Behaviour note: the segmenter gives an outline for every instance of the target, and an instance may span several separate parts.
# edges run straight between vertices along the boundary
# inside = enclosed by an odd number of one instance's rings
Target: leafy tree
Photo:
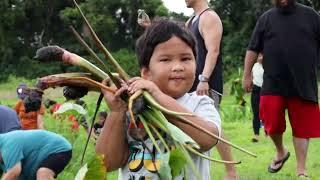
[[[0,79],[5,79],[10,74],[15,74],[19,76],[33,77],[33,74],[45,74],[52,68],[43,66],[31,60],[32,57],[36,49],[44,45],[53,44],[60,41],[66,34],[64,26],[60,19],[57,15],[61,9],[71,5],[70,2],[64,1],[27,0],[29,1],[19,0],[2,0],[0,4],[1,13],[0,18],[1,22],[0,27],[1,38],[0,52],[2,58],[0,68],[3,70],[0,75]]]

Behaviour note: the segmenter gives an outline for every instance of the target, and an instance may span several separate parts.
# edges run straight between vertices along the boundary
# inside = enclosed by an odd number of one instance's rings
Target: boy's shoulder
[[[177,99],[177,102],[182,105],[188,108],[192,111],[194,111],[197,107],[202,105],[203,104],[210,104],[214,105],[214,101],[208,96],[204,95],[204,96],[197,95],[196,92],[191,92],[193,93],[187,93],[183,96]]]

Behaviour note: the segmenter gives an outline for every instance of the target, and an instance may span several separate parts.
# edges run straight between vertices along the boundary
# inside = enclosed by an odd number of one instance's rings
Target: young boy
[[[41,179],[52,180],[65,168],[72,156],[72,148],[70,144],[66,139],[59,135],[45,130],[17,130],[0,135],[0,167],[4,173],[1,180],[26,179]]]
[[[164,20],[160,20],[151,25],[138,40],[136,47],[138,57],[141,70],[141,77],[137,77],[133,78],[128,81],[128,87],[123,87],[117,90],[115,95],[104,91],[105,99],[109,106],[111,111],[108,116],[97,142],[96,148],[97,152],[105,155],[105,162],[108,171],[116,170],[121,167],[121,175],[119,179],[160,179],[156,172],[152,170],[153,164],[149,165],[147,159],[150,155],[146,148],[156,151],[149,138],[144,137],[144,143],[132,136],[128,133],[126,113],[127,109],[127,104],[120,99],[120,94],[126,90],[131,94],[142,89],[148,91],[155,99],[161,105],[169,109],[180,112],[188,112],[196,115],[188,118],[189,120],[196,124],[219,136],[220,129],[220,116],[214,107],[214,103],[208,96],[199,96],[194,93],[188,93],[194,81],[196,68],[195,55],[196,51],[195,46],[195,40],[189,31],[178,25],[174,22]],[[209,155],[209,151],[218,141],[199,130],[170,117],[168,120],[187,134],[197,142],[204,154]],[[209,161],[197,156],[192,156],[195,164],[203,180],[210,180],[210,165]],[[188,179],[197,179],[190,168],[186,171]],[[160,161],[160,154],[155,153],[155,162]],[[140,162],[138,166],[134,166],[136,162]],[[182,175],[177,179],[183,179]]]

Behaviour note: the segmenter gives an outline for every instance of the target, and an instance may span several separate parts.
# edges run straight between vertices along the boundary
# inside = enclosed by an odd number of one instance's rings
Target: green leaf
[[[92,160],[88,163],[88,171],[85,175],[84,180],[104,180],[106,177],[106,167],[104,166],[103,157],[104,156],[100,155],[96,154]]]
[[[169,132],[170,132],[171,137],[176,141],[177,141],[182,144],[188,144],[197,149],[200,149],[200,146],[189,136],[180,129],[169,122],[167,120],[166,125],[167,127]]]
[[[169,164],[171,168],[172,176],[174,177],[179,176],[182,170],[185,166],[187,164],[187,160],[185,155],[183,151],[181,149],[177,148],[172,150],[171,149],[170,156]]]
[[[88,170],[87,163],[85,165],[80,168],[76,175],[74,180],[83,180]]]
[[[102,180],[106,178],[106,169],[104,165],[103,158],[103,156],[101,155],[96,154],[90,162],[85,164],[86,165],[82,166],[76,175],[75,180],[85,180],[100,179]]]
[[[65,103],[60,106],[60,108],[53,114],[71,114],[75,115],[77,114],[86,115],[87,113],[87,111],[80,105],[71,103],[67,102],[69,103]]]
[[[168,152],[166,153],[161,155],[161,165],[159,170],[160,178],[161,179],[171,180],[172,178],[171,172],[171,168],[169,164],[170,152]]]

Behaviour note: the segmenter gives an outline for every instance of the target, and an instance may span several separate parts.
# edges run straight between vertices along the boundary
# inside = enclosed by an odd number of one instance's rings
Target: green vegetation
[[[257,154],[259,158],[253,158],[237,150],[232,150],[236,160],[241,160],[242,162],[237,168],[240,175],[241,179],[250,180],[265,180],[274,179],[278,180],[289,179],[296,179],[295,170],[295,158],[292,144],[290,127],[284,136],[286,144],[292,155],[280,172],[276,174],[271,174],[266,171],[269,164],[274,156],[274,148],[269,138],[265,137],[262,129],[259,143],[252,143],[251,140],[252,133],[251,116],[251,111],[249,107],[250,103],[247,103],[244,109],[235,104],[236,98],[227,93],[223,98],[221,108],[221,114],[223,122],[223,128],[229,140]],[[66,170],[57,178],[63,180],[71,180],[80,168],[81,168],[80,161],[86,138],[86,132],[82,129],[78,132],[71,131],[70,127],[67,121],[58,121],[47,114],[45,117],[45,124],[46,128],[63,135],[73,144],[73,157]],[[309,175],[314,179],[320,178],[320,157],[318,154],[318,150],[320,147],[320,139],[312,139],[310,143],[308,161],[307,166],[309,171]],[[5,83],[0,85],[0,91],[2,92],[0,95],[1,103],[4,104],[13,106],[17,100],[15,90],[21,79],[11,78],[12,83]],[[212,163],[211,172],[214,180],[220,180],[224,174],[224,166],[221,164]],[[84,99],[88,106],[89,115],[92,116],[96,101],[98,97],[98,93],[91,93],[84,98]],[[46,91],[44,96],[56,99],[60,102],[63,102],[62,93],[60,89]],[[92,141],[88,148],[85,159],[86,162],[90,161],[94,156],[94,146]],[[108,173],[108,180],[117,180],[117,172]],[[219,158],[218,153],[213,149],[213,158]],[[228,83],[225,87],[227,92],[230,86]],[[106,106],[103,102],[101,109],[106,109]],[[248,102],[249,97],[246,94],[245,98]],[[27,80],[23,82],[31,83],[32,81]],[[4,96],[9,94],[9,98]]]
[[[0,70],[0,81],[8,78],[11,74],[17,76],[31,78],[41,77],[50,74],[70,71],[74,69],[65,65],[59,65],[55,63],[48,65],[35,62],[32,58],[37,48],[47,45],[57,45],[83,56],[88,55],[77,41],[68,27],[71,23],[76,29],[83,31],[81,33],[86,40],[88,39],[88,33],[87,29],[83,27],[82,21],[77,11],[73,6],[72,1],[64,1],[30,0],[26,1],[16,0],[0,0],[0,7],[2,15],[0,17],[0,51],[1,57]],[[160,16],[171,17],[183,21],[187,19],[183,14],[170,13],[163,5],[161,0],[145,0],[141,1],[133,0],[123,0],[119,1],[109,0],[89,0],[91,1],[78,0],[79,3],[101,40],[116,58],[118,51],[122,58],[117,58],[126,71],[131,72],[132,63],[135,58],[133,54],[135,39],[142,33],[143,29],[139,27],[136,22],[137,14],[137,9],[145,9],[151,19]],[[234,73],[238,67],[242,67],[244,55],[252,31],[255,25],[257,18],[267,9],[271,6],[270,0],[211,0],[210,5],[219,15],[223,22],[224,30],[223,43],[222,47],[224,63],[224,72],[226,79]],[[320,0],[297,0],[320,11]],[[88,43],[92,46],[94,42]]]

